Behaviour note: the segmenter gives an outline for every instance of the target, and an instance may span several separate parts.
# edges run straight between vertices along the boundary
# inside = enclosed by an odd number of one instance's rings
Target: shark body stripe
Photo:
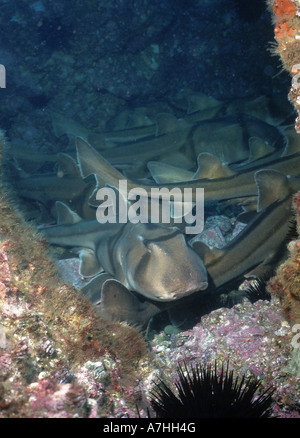
[[[205,202],[213,202],[230,199],[239,199],[245,197],[250,197],[257,194],[257,188],[255,183],[254,176],[261,168],[261,165],[254,166],[231,176],[225,178],[211,179],[196,179],[183,182],[178,182],[167,184],[145,184],[125,178],[123,174],[117,170],[109,163],[94,149],[85,141],[81,138],[77,138],[77,154],[82,176],[86,177],[92,174],[95,175],[99,185],[104,184],[112,187],[117,188],[120,180],[127,180],[127,186],[129,191],[138,186],[146,191],[149,196],[154,196],[150,189],[165,188],[170,190],[173,188],[189,188],[193,189],[192,193],[193,201],[196,201],[196,197],[195,188],[204,188],[204,198]],[[264,164],[263,168],[277,170],[288,175],[298,175],[300,172],[300,152],[292,155],[278,158]]]

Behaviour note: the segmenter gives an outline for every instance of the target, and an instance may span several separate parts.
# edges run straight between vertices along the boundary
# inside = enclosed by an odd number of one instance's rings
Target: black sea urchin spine
[[[234,378],[234,370],[229,371],[229,366],[227,363],[226,371],[223,364],[220,373],[217,373],[217,364],[204,366],[199,365],[187,366],[185,362],[183,366],[179,365],[178,370],[178,377],[175,383],[175,391],[162,380],[155,384],[155,388],[151,395],[151,405],[155,412],[158,418],[248,418],[269,417],[271,408],[273,391],[269,388],[260,395],[257,393],[261,388],[261,384],[255,377],[247,378],[238,376]]]

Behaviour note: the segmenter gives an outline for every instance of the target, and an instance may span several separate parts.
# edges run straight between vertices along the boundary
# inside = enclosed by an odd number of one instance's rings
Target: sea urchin
[[[155,384],[155,388],[151,393],[151,405],[156,414],[157,418],[248,418],[269,417],[271,409],[273,391],[269,388],[258,395],[258,391],[261,387],[261,383],[254,377],[247,378],[238,376],[234,378],[234,374],[233,370],[229,371],[228,363],[225,372],[223,364],[219,374],[218,375],[216,362],[213,369],[211,365],[204,366],[198,365],[193,365],[188,368],[185,362],[183,366],[178,365],[178,378],[175,384],[176,390],[175,392],[162,380]]]

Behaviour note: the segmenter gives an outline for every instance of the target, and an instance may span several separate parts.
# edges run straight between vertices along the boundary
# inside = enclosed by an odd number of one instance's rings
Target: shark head
[[[146,297],[156,301],[170,301],[179,299],[195,292],[205,290],[208,286],[208,282],[206,269],[200,257],[188,246],[182,233],[176,227],[166,227],[156,224],[134,224],[122,237],[120,244],[123,247],[131,248],[122,254],[120,261],[125,277],[125,283],[127,288],[137,292]],[[131,242],[129,246],[127,240]]]

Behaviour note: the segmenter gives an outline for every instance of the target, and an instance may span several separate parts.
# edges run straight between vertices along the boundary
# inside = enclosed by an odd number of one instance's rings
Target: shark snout
[[[199,291],[203,291],[207,289],[208,285],[207,273],[205,267],[201,265],[199,269],[194,271],[190,276],[184,275],[179,279],[181,280],[179,285],[174,291],[170,292],[173,299],[179,299]]]
[[[207,272],[203,262],[199,255],[191,248],[186,243],[185,237],[176,229],[158,227],[151,227],[149,235],[149,239],[145,239],[145,229],[143,239],[139,239],[134,251],[129,251],[126,256],[126,264],[123,259],[123,267],[125,274],[127,288],[153,300],[160,301],[173,301],[199,291],[204,291],[208,286],[208,281]]]
[[[190,255],[189,264],[177,265],[173,265],[173,269],[171,269],[163,275],[158,278],[153,278],[151,284],[152,299],[160,301],[171,301],[179,299],[197,292],[206,290],[208,286],[208,280],[206,268],[199,256],[193,253]]]
[[[208,286],[208,277],[206,268],[202,260],[199,255],[194,252],[193,250],[188,248],[186,252],[186,257],[184,261],[179,265],[180,267],[178,270],[178,275],[180,279],[180,286],[176,292],[176,295],[179,299],[183,296],[188,295],[195,292],[206,290]]]

